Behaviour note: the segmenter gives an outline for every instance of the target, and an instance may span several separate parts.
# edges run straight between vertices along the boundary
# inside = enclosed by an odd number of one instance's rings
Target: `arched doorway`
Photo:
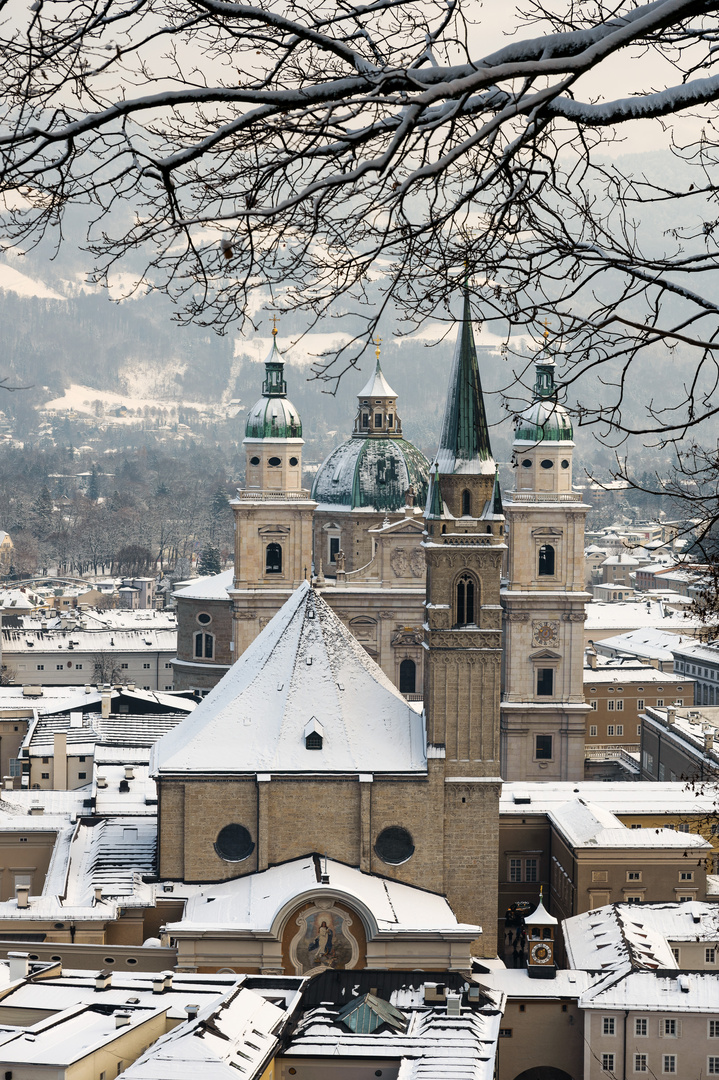
[[[519,1074],[514,1080],[575,1080],[569,1074],[562,1070],[551,1066],[536,1066]]]

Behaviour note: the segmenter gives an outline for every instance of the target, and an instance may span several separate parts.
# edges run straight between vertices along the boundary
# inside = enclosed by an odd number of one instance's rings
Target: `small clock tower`
[[[558,920],[547,912],[543,904],[542,893],[540,888],[540,897],[538,906],[533,913],[524,919],[527,936],[527,969],[529,977],[533,978],[552,979],[556,978],[555,944],[555,935],[558,925]]]
[[[583,780],[587,707],[583,692],[583,628],[587,595],[584,583],[584,521],[589,508],[572,486],[573,429],[567,412],[558,402],[554,376],[555,364],[545,344],[536,362],[535,400],[518,419],[512,451],[516,489],[505,494],[508,547],[506,583],[502,591],[504,641],[501,728],[502,777],[506,780]]]

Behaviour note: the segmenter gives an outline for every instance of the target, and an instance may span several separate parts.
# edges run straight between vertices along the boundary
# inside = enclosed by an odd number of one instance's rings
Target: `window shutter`
[[[676,1034],[677,1038],[681,1037],[682,1033],[682,1024],[681,1020],[677,1020],[676,1023]]]
[[[660,1018],[658,1025],[658,1029],[659,1027],[658,1033],[659,1037],[664,1037],[664,1020]]]

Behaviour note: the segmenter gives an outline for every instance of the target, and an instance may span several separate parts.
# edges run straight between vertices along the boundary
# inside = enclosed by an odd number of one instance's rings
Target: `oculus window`
[[[385,829],[378,835],[375,845],[375,852],[382,861],[391,865],[399,865],[409,860],[414,853],[415,848],[410,833],[404,828],[394,826]]]
[[[255,846],[247,829],[243,825],[233,823],[226,826],[219,832],[214,845],[215,850],[219,857],[226,861],[237,862],[242,861],[249,857],[253,851]]]
[[[535,758],[538,760],[551,760],[552,756],[553,738],[551,735],[537,735],[535,738]]]
[[[257,456],[253,456],[250,460],[250,464],[254,466],[256,466],[260,464],[260,458]]]
[[[543,469],[550,469],[554,467],[554,462],[550,459],[543,459],[540,464]]]
[[[298,465],[299,461],[299,459],[295,456],[291,457],[290,456],[289,462],[290,466],[294,467]]]
[[[281,460],[278,456],[273,456],[268,459],[268,465],[274,468],[281,466]]]

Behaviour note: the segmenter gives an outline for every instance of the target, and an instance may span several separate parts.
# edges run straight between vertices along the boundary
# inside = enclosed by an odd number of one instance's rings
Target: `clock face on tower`
[[[532,626],[533,634],[533,645],[548,645],[557,643],[559,636],[559,625],[558,621],[550,620],[538,620],[533,622]]]
[[[552,950],[551,943],[547,942],[538,942],[531,947],[530,955],[532,963],[543,965],[552,962]]]

